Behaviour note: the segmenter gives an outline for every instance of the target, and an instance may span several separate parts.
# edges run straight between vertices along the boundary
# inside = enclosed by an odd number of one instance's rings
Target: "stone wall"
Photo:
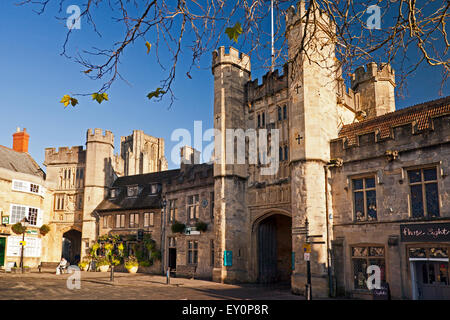
[[[363,244],[374,244],[384,246],[386,254],[387,277],[393,298],[411,298],[411,278],[407,253],[407,243],[398,242],[400,235],[400,224],[422,221],[427,222],[450,222],[450,181],[448,177],[450,170],[450,115],[444,115],[431,119],[429,129],[420,131],[411,123],[393,127],[388,137],[381,138],[379,133],[371,132],[358,136],[355,145],[348,145],[345,138],[336,139],[331,144],[331,155],[335,158],[342,158],[344,162],[343,167],[332,169],[332,190],[333,222],[334,236],[337,241],[334,246],[336,276],[338,280],[338,292],[350,296],[370,298],[367,292],[354,290],[350,249],[352,245]],[[431,167],[437,167],[440,217],[432,219],[425,217],[421,219],[411,219],[411,207],[410,190],[407,173],[408,169]],[[352,178],[375,176],[376,187],[377,221],[355,222]],[[392,158],[388,150],[397,152],[398,156]]]

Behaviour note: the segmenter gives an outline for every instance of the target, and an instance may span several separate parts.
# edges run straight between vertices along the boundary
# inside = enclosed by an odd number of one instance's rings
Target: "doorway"
[[[81,247],[81,232],[73,229],[68,231],[63,234],[62,243],[62,251],[61,256],[65,258],[71,265],[75,265],[79,263],[80,259]]]
[[[418,261],[414,262],[415,266],[417,293],[417,298],[420,300],[450,300],[450,294],[449,271],[449,265],[448,261],[433,261],[427,260],[425,261]]]
[[[169,248],[168,251],[169,258],[168,261],[168,266],[172,271],[176,270],[176,248]]]
[[[1,237],[0,238],[0,266],[4,266],[5,257],[6,239],[7,238]]]
[[[279,214],[275,214],[268,217],[260,222],[258,228],[258,282],[263,284],[282,283],[284,282],[289,283],[291,275],[291,255],[292,249],[291,226],[291,218],[287,216]]]

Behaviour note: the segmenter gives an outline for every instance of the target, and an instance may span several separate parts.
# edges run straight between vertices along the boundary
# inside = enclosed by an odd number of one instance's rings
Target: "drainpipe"
[[[165,272],[165,261],[166,257],[165,248],[165,240],[166,220],[166,206],[167,202],[165,198],[166,197],[163,197],[161,202],[162,208],[163,206],[161,221],[161,226],[162,224],[161,231],[161,258],[161,271],[163,275]]]
[[[326,239],[327,261],[328,284],[329,286],[329,295],[330,297],[334,296],[331,265],[332,264],[331,255],[329,229],[330,222],[329,221],[329,215],[328,192],[328,168],[333,167],[340,167],[344,164],[342,159],[333,159],[326,165],[324,165],[325,198],[326,210]]]

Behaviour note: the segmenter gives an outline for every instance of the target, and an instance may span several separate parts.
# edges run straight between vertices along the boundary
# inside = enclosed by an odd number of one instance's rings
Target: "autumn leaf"
[[[242,28],[240,23],[239,22],[235,22],[237,23],[232,27],[230,27],[226,28],[225,33],[228,35],[229,39],[235,41],[237,44],[239,35],[242,34]]]
[[[97,101],[99,104],[103,102],[103,100],[105,100],[109,101],[107,93],[96,93],[92,94],[92,99]]]
[[[151,48],[151,44],[147,41],[145,45],[146,45],[147,49],[147,54],[149,54]]]
[[[151,92],[147,95],[148,99],[152,99],[154,97],[159,97],[161,93],[162,94],[164,94],[167,92],[160,89],[162,88],[157,88],[155,91]]]
[[[69,96],[70,95],[64,95],[60,102],[64,104],[65,108],[66,107],[70,104],[73,106],[77,105],[78,104],[78,100]]]
[[[89,74],[92,70],[93,69],[89,69],[83,72],[86,74]]]
[[[192,79],[192,77],[188,71],[186,74],[189,79]]]
[[[71,105],[74,106],[78,104],[78,100],[74,98],[71,98],[70,101]]]

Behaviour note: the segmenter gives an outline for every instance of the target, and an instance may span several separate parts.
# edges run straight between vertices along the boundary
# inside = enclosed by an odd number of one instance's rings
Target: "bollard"
[[[170,284],[170,266],[167,270],[166,277],[166,284]]]

